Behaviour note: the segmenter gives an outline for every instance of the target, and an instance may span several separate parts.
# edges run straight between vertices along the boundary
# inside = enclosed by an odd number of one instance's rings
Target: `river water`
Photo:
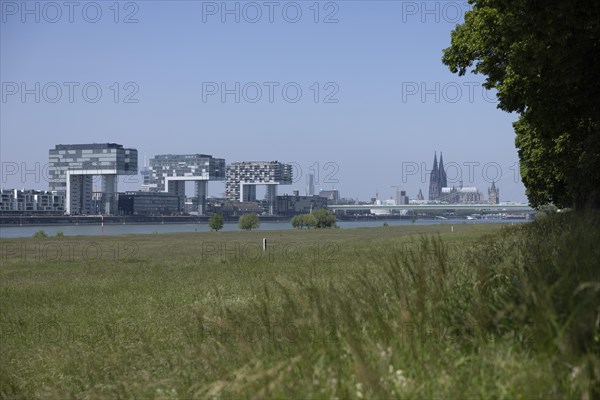
[[[38,230],[44,230],[50,237],[61,231],[66,236],[87,236],[133,234],[154,234],[184,232],[206,232],[211,231],[206,222],[196,224],[139,224],[105,225],[102,231],[101,225],[62,225],[40,226],[6,226],[0,227],[0,238],[13,238],[32,237]],[[504,223],[510,224],[526,222],[526,220],[485,219],[475,220],[450,219],[446,220],[436,219],[432,220],[426,219],[414,221],[414,225],[450,224],[455,225],[461,224]],[[383,226],[383,220],[375,221],[338,221],[337,225],[341,228],[379,227]],[[291,222],[262,222],[259,230],[283,230],[292,229]],[[387,222],[389,226],[413,225],[411,220],[391,220]],[[234,231],[239,230],[237,223],[224,223],[223,231]]]

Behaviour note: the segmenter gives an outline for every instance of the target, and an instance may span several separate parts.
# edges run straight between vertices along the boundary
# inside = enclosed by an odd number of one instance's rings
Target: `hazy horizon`
[[[154,155],[200,153],[225,158],[226,162],[272,160],[294,163],[296,174],[294,185],[280,186],[279,193],[304,192],[306,174],[318,171],[316,190],[338,188],[342,197],[367,200],[379,193],[379,198],[394,198],[397,184],[413,199],[421,188],[426,199],[434,152],[443,152],[449,183],[457,185],[461,174],[465,186],[477,186],[487,199],[487,189],[493,180],[500,189],[500,200],[526,202],[524,185],[520,182],[512,123],[517,117],[497,109],[494,94],[482,90],[480,76],[456,77],[441,62],[442,50],[450,44],[450,33],[468,6],[465,2],[346,1],[328,2],[204,2],[200,1],[74,2],[71,7],[57,2],[1,2],[0,77],[2,81],[0,155],[2,162],[1,188],[47,189],[43,171],[50,150],[57,144],[113,142],[138,149],[140,167]],[[138,189],[142,180],[120,178],[119,191]],[[209,183],[209,195],[220,196],[224,183]]]

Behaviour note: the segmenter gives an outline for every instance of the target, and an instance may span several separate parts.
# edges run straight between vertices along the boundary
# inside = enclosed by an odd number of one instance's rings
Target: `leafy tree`
[[[531,205],[538,207],[544,204],[552,203],[560,207],[600,207],[600,2],[593,0],[572,2],[561,0],[536,1],[528,0],[468,0],[473,9],[465,13],[465,22],[457,26],[451,35],[451,46],[444,50],[442,61],[453,72],[463,76],[472,66],[471,73],[487,75],[484,88],[497,90],[499,109],[520,114],[514,125],[522,178]]]
[[[257,229],[260,225],[260,221],[257,214],[249,213],[241,216],[238,223],[240,228],[246,230]]]
[[[334,215],[329,211],[325,209],[319,209],[314,211],[310,214],[314,219],[314,227],[319,228],[329,228],[334,227],[336,223],[336,219]]]
[[[217,213],[214,214],[213,213],[209,219],[208,224],[211,229],[211,230],[218,231],[222,229],[224,224],[224,220],[222,215]]]
[[[47,233],[43,230],[37,230],[33,235],[34,238],[43,238],[48,237]]]
[[[543,205],[537,209],[535,216],[536,219],[555,215],[558,213],[558,209],[555,206],[551,205]]]
[[[291,223],[294,228],[297,228],[302,229],[304,226],[305,225],[304,220],[304,215],[300,214],[298,214],[291,218]]]
[[[317,222],[313,214],[299,214],[294,216],[291,220],[292,226],[295,228],[299,228],[301,229],[306,226],[308,228],[315,227]]]
[[[299,228],[301,229],[306,226],[308,228],[330,228],[336,226],[336,218],[332,213],[325,209],[321,209],[310,212],[310,214],[299,214],[294,216],[291,220],[292,226],[295,228]]]
[[[303,215],[303,219],[304,225],[308,228],[315,228],[317,224],[317,221],[314,215],[315,214],[310,213],[312,214],[307,214]]]

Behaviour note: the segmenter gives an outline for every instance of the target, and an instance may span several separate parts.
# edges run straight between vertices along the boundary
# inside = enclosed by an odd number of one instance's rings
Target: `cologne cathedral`
[[[437,154],[435,152],[432,170],[430,175],[429,194],[429,201],[441,202],[451,204],[479,204],[483,203],[483,194],[475,187],[464,187],[461,180],[458,187],[449,187],[442,154],[441,153],[438,165]],[[488,189],[488,202],[491,204],[499,204],[499,190],[492,181],[492,187]]]
[[[444,155],[440,154],[440,161],[438,166],[437,156],[435,152],[432,170],[430,176],[429,195],[428,199],[431,201],[439,200],[442,195],[442,188],[447,187],[447,179],[443,161],[443,156]]]

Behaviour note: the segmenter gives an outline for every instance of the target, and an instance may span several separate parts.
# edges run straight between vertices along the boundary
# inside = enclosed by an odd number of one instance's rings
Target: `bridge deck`
[[[514,212],[518,211],[523,212],[534,212],[534,209],[528,205],[524,204],[411,204],[407,205],[332,205],[328,206],[328,209],[333,210],[351,210],[355,211],[366,210],[407,210],[420,211],[449,210],[483,211],[510,211]]]

